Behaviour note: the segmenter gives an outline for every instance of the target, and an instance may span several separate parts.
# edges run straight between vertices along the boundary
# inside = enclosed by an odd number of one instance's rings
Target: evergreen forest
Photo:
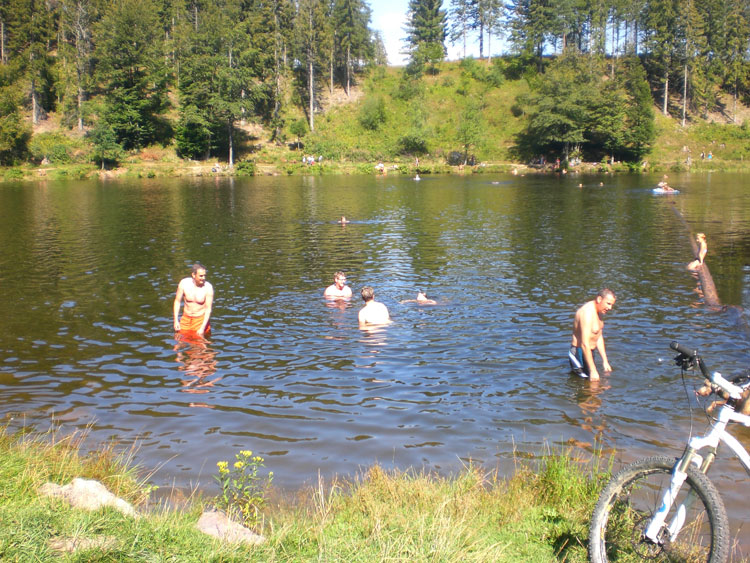
[[[737,110],[750,99],[750,0],[511,0],[408,0],[402,47],[408,60],[395,81],[384,81],[387,56],[381,35],[371,29],[371,9],[365,0],[0,0],[0,165],[71,160],[70,147],[35,141],[34,128],[54,113],[63,130],[86,140],[87,158],[103,167],[118,164],[127,154],[149,146],[171,147],[182,159],[222,158],[230,167],[253,150],[244,124],[257,124],[267,133],[268,141],[286,147],[325,128],[323,98],[337,91],[348,97],[356,87],[364,90],[355,122],[361,133],[382,131],[391,105],[402,104],[405,112],[401,130],[377,151],[380,157],[429,154],[434,148],[456,149],[465,163],[477,152],[504,111],[519,121],[507,156],[525,162],[540,155],[639,162],[652,150],[655,138],[655,112],[670,116],[683,127],[717,114],[742,137],[750,135]],[[459,79],[444,80],[444,103],[453,117],[450,138],[438,143],[436,126],[419,106],[426,82],[443,72],[448,43],[464,47]],[[318,136],[319,153],[327,158],[340,157],[341,149],[328,151]],[[479,60],[466,55],[467,43],[479,42]],[[512,100],[496,94],[514,83]],[[505,49],[502,56],[492,56],[493,47]],[[388,82],[388,92],[378,91],[379,84]]]

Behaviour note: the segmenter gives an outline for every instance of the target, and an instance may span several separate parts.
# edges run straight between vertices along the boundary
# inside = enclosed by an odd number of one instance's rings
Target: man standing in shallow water
[[[334,274],[334,283],[324,290],[324,297],[332,299],[347,299],[352,297],[352,291],[350,287],[345,285],[346,281],[346,276],[343,271],[339,271]]]
[[[599,291],[595,299],[586,303],[578,309],[575,316],[571,347],[569,353],[569,360],[572,370],[583,377],[588,377],[592,380],[599,380],[599,375],[593,357],[593,349],[597,350],[602,359],[603,367],[605,373],[613,371],[607,359],[603,335],[603,328],[604,324],[603,317],[615,305],[616,297],[612,290],[605,288]]]
[[[361,291],[361,296],[365,304],[363,308],[359,311],[358,318],[360,327],[367,325],[377,325],[388,324],[391,320],[387,308],[384,304],[374,300],[374,289],[368,286],[364,286]]]
[[[175,332],[194,332],[201,336],[210,331],[210,319],[214,294],[213,286],[206,280],[206,268],[202,265],[197,263],[192,266],[191,276],[181,280],[178,286],[173,306],[174,328]],[[180,306],[184,299],[183,318],[179,319]]]

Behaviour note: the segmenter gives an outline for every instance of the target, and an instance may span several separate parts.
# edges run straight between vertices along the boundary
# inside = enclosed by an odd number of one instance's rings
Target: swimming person
[[[210,331],[210,319],[214,294],[213,286],[206,279],[206,268],[199,263],[192,265],[191,276],[183,279],[179,282],[173,306],[174,328],[175,332],[194,332],[201,336]],[[181,304],[184,299],[183,316],[179,318]]]
[[[426,294],[419,290],[416,299],[409,299],[400,301],[401,304],[415,302],[420,304],[429,305],[434,305],[438,302],[432,299],[427,298]]]
[[[602,317],[615,305],[616,297],[612,290],[605,288],[599,291],[595,299],[586,303],[578,309],[575,316],[571,347],[569,353],[569,361],[572,370],[582,377],[588,377],[592,380],[599,380],[599,375],[593,357],[593,349],[597,350],[602,359],[603,367],[605,373],[613,371],[607,359],[603,335],[604,322]]]
[[[324,297],[331,299],[347,299],[352,297],[352,291],[350,287],[345,285],[347,278],[343,271],[337,271],[334,275],[334,283],[326,288],[324,292]]]
[[[699,247],[698,251],[698,255],[697,259],[688,264],[688,270],[695,270],[702,266],[704,262],[705,257],[707,253],[707,246],[706,237],[704,233],[696,233],[696,241]]]
[[[350,222],[350,221],[346,219],[346,217],[342,215],[340,220],[337,222],[339,223],[343,225],[344,225]]]
[[[374,300],[374,289],[368,286],[364,286],[361,291],[361,296],[365,304],[363,308],[359,311],[358,318],[360,326],[369,325],[380,325],[390,323],[390,317],[387,308],[384,304]]]

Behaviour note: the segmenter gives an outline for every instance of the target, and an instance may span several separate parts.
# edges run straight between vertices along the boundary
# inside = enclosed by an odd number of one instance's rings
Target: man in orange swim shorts
[[[206,280],[206,268],[197,262],[192,268],[191,276],[181,280],[178,286],[173,306],[174,322],[174,328],[175,332],[196,333],[201,336],[210,331],[210,319],[214,294],[213,286]],[[180,306],[184,299],[183,318],[179,319]]]

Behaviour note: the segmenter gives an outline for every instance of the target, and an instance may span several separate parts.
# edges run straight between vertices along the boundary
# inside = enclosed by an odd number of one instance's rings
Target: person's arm
[[[581,317],[581,338],[580,345],[582,349],[583,357],[584,361],[588,367],[590,380],[599,380],[599,374],[596,367],[593,356],[593,351],[590,346],[592,335],[592,321],[591,316],[588,311]],[[601,343],[601,337],[599,341]]]
[[[180,325],[179,318],[180,308],[183,297],[184,292],[182,282],[179,282],[173,306],[173,324],[175,332],[180,330]]]
[[[603,334],[603,328],[602,333],[597,343],[597,349],[599,353],[602,358],[603,366],[605,373],[613,371],[608,361],[605,346]]]
[[[202,324],[199,330],[197,331],[199,335],[203,335],[207,326],[209,322],[212,311],[212,305],[214,296],[214,292],[213,288],[210,284],[206,283],[207,287],[205,305],[203,320]]]

